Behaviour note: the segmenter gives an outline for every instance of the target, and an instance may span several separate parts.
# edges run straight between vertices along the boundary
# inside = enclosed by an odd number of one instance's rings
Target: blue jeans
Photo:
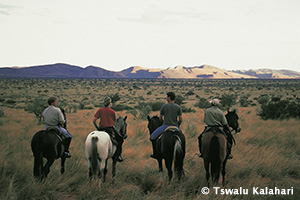
[[[60,130],[60,132],[64,134],[66,138],[72,138],[71,134],[65,129],[63,127],[57,126],[53,126]],[[45,130],[49,127],[51,126],[46,125],[45,128]]]
[[[166,128],[170,126],[171,125],[163,125],[159,127],[151,134],[150,139],[150,140],[154,140],[160,136],[158,135],[160,135],[164,132]],[[177,127],[180,132],[182,131]]]

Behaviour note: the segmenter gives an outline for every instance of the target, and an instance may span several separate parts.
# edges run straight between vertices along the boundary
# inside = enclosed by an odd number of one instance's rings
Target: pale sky
[[[160,68],[164,69],[180,65],[191,67],[207,64],[223,69],[230,70],[239,69],[244,70],[264,68],[275,69],[286,69],[300,71],[300,0],[295,0],[0,0],[0,67],[27,66],[60,63],[65,63],[85,67],[91,65],[114,71],[120,71],[132,66],[139,66],[147,68]]]

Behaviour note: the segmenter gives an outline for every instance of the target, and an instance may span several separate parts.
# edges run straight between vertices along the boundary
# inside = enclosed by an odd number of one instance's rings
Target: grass
[[[109,163],[109,172],[106,184],[95,181],[89,182],[87,175],[87,165],[84,154],[84,142],[87,135],[94,129],[91,121],[92,115],[90,109],[68,114],[69,130],[74,136],[71,146],[72,158],[66,161],[66,172],[61,176],[59,172],[60,162],[56,161],[52,167],[48,178],[41,183],[34,180],[32,175],[33,157],[30,148],[30,141],[33,134],[42,128],[42,125],[38,125],[32,114],[27,113],[21,110],[7,108],[3,110],[6,114],[2,119],[7,122],[0,127],[1,135],[0,174],[1,178],[0,187],[1,198],[6,199],[216,199],[228,199],[233,197],[240,199],[250,199],[254,196],[225,196],[221,198],[220,195],[210,194],[205,196],[200,193],[202,187],[206,187],[205,174],[202,160],[195,155],[198,151],[196,135],[200,133],[205,124],[198,123],[203,120],[203,111],[198,109],[196,113],[184,114],[184,121],[182,128],[187,138],[187,150],[184,167],[185,171],[185,178],[180,182],[173,180],[169,184],[166,172],[159,174],[157,163],[148,157],[152,150],[147,129],[147,120],[134,120],[133,116],[128,115],[128,138],[123,145],[125,162],[117,164],[117,176],[112,180],[111,173],[111,163]],[[275,187],[284,188],[294,188],[294,195],[287,197],[291,199],[298,197],[300,180],[299,165],[299,140],[299,120],[271,121],[262,121],[247,108],[239,108],[241,122],[242,132],[236,135],[237,145],[233,147],[234,159],[229,161],[227,167],[227,188]],[[124,116],[122,112],[117,114]],[[198,112],[199,118],[195,118]],[[255,127],[252,123],[256,123]]]
[[[228,161],[226,170],[227,188],[238,188],[267,187],[272,188],[276,187],[286,189],[294,187],[294,195],[286,196],[256,196],[252,194],[246,195],[216,195],[212,192],[207,195],[201,194],[201,189],[206,186],[204,165],[202,160],[195,155],[198,151],[197,138],[204,128],[202,109],[195,108],[196,113],[184,113],[181,128],[186,136],[187,142],[186,157],[184,161],[185,177],[179,182],[174,179],[169,184],[165,167],[163,173],[158,173],[158,163],[149,157],[152,150],[147,127],[147,119],[137,119],[125,111],[117,112],[118,117],[128,115],[128,136],[123,145],[123,156],[126,161],[117,164],[117,176],[113,179],[111,175],[111,161],[109,161],[107,182],[89,181],[88,176],[87,162],[84,153],[84,144],[86,137],[94,128],[92,121],[97,108],[67,113],[68,128],[73,136],[71,147],[72,158],[66,161],[66,173],[60,176],[60,161],[55,160],[48,178],[42,182],[36,182],[33,177],[33,157],[30,147],[30,142],[34,133],[44,128],[39,124],[33,113],[28,113],[21,109],[23,102],[18,102],[16,106],[7,106],[3,103],[1,109],[5,114],[0,119],[0,199],[139,199],[156,199],[160,200],[169,199],[287,199],[299,199],[300,195],[300,127],[299,120],[293,119],[280,121],[262,120],[256,114],[259,108],[255,106],[242,108],[237,106],[242,131],[235,136],[237,144],[232,151],[235,159]],[[75,86],[70,83],[70,93],[65,98],[76,99],[75,94],[86,95],[84,86],[80,85]],[[149,80],[149,84],[153,82],[152,93],[146,98],[165,98],[159,89],[157,82]],[[25,87],[28,93],[34,96],[34,91],[25,85],[16,84],[20,87]],[[59,89],[54,89],[58,91],[68,87],[58,83]],[[20,94],[14,90],[13,97],[8,96],[7,98],[15,98]],[[91,86],[90,92],[97,98],[97,94]],[[192,86],[184,87],[185,94]],[[189,99],[186,105],[195,105]],[[142,95],[143,91],[138,89],[137,95]],[[39,90],[44,91],[46,87],[39,86]],[[10,91],[14,89],[13,85],[9,85]],[[257,96],[259,91],[252,89]],[[154,112],[150,114],[155,116],[159,112]],[[119,91],[124,93],[130,96],[127,91]],[[167,85],[166,84],[166,89],[174,86]],[[37,85],[33,79],[35,90]],[[56,91],[49,90],[49,94]],[[204,90],[205,85],[199,89]],[[111,91],[107,87],[105,91]],[[120,85],[126,83],[121,81]]]

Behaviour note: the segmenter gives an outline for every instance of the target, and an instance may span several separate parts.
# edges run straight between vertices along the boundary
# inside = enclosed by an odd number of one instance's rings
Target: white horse
[[[113,144],[109,135],[109,134],[103,131],[92,131],[87,137],[85,144],[85,154],[87,159],[89,171],[89,177],[91,178],[98,174],[98,177],[101,178],[103,173],[103,182],[105,182],[107,171],[107,163],[108,159],[112,158],[113,162],[112,169],[112,175],[114,178],[116,171],[116,165],[117,161],[114,155],[116,151],[117,147],[115,144]],[[121,140],[127,136],[126,130],[127,126],[126,122],[127,116],[125,118],[119,117],[116,121],[114,125],[119,134],[119,135],[115,137],[120,137]]]

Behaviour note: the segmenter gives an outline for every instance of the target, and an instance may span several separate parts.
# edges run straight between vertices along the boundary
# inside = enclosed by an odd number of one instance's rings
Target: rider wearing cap
[[[117,131],[114,126],[114,122],[116,121],[116,114],[114,110],[109,107],[110,106],[112,101],[110,97],[105,97],[104,100],[104,105],[105,107],[98,109],[94,116],[93,123],[97,130],[107,132],[110,136],[112,140],[112,142],[116,144],[117,148],[117,149],[114,156],[115,156],[118,162],[122,162],[123,160],[122,155],[121,157],[122,150],[122,146],[123,140],[118,138],[120,138],[121,137],[117,137]],[[96,122],[100,118],[99,127]]]

